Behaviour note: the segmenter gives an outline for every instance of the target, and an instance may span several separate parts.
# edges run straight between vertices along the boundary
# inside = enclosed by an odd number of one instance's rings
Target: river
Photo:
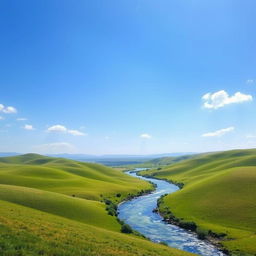
[[[168,246],[180,249],[186,251],[205,256],[224,256],[226,255],[209,242],[198,239],[196,234],[173,225],[165,223],[160,215],[152,211],[157,207],[157,201],[161,195],[173,193],[179,189],[179,187],[165,181],[152,178],[147,178],[137,175],[136,171],[140,171],[142,169],[136,169],[133,171],[126,172],[130,175],[144,180],[153,182],[157,186],[155,191],[147,195],[144,195],[125,202],[119,205],[118,212],[119,212],[118,217],[126,223],[130,225],[133,229],[141,233],[152,241],[157,243],[161,242],[165,242]]]

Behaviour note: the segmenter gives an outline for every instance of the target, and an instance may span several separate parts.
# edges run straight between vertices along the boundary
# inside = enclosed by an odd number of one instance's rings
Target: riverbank
[[[206,240],[210,243],[217,247],[220,250],[227,255],[230,255],[230,252],[222,243],[227,235],[227,234],[223,233],[217,234],[219,233],[214,232],[211,230],[203,230],[198,227],[197,223],[189,221],[185,221],[183,218],[179,218],[173,214],[173,213],[169,207],[169,206],[165,205],[164,202],[163,198],[169,194],[165,194],[160,197],[157,201],[157,206],[153,211],[161,216],[166,224],[172,224],[187,230],[187,231],[192,232],[201,240]],[[184,187],[184,183],[175,181],[165,178],[160,178],[156,177],[153,175],[146,175],[144,172],[143,176],[139,171],[137,174],[142,177],[150,178],[158,180],[163,180],[171,184],[178,186],[180,190]]]
[[[189,221],[185,221],[184,219],[180,218],[179,218],[172,213],[169,207],[165,205],[163,200],[166,195],[164,195],[158,199],[157,204],[157,208],[154,209],[154,212],[159,214],[163,219],[164,223],[175,225],[194,233],[200,240],[207,240],[207,241],[215,246],[221,251],[227,255],[231,255],[229,251],[222,243],[227,235],[223,233],[219,234],[216,233],[210,230],[203,230],[198,227],[197,223]]]
[[[142,172],[142,174],[151,175],[158,178],[179,181],[185,184],[180,192],[164,197],[164,205],[169,206],[174,216],[189,222],[195,222],[199,228],[206,233],[225,234],[227,235],[221,238],[221,244],[230,251],[232,255],[240,255],[252,256],[256,255],[256,221],[255,217],[256,207],[256,191],[255,187],[256,181],[256,173],[255,150],[231,150],[233,151],[218,152],[209,154],[201,155],[189,160],[179,163],[164,167],[160,170],[155,169]]]
[[[200,240],[195,234],[177,226],[165,223],[160,215],[153,212],[153,211],[157,206],[157,201],[162,195],[172,193],[180,189],[175,185],[162,180],[158,180],[139,176],[135,173],[128,172],[129,175],[148,181],[154,182],[157,186],[156,189],[153,193],[135,198],[132,200],[121,204],[118,209],[119,213],[118,218],[131,226],[135,230],[139,232],[154,242],[166,244],[171,247],[180,249],[185,251],[203,255],[206,256],[224,256],[224,253],[220,251],[212,244],[207,241]]]

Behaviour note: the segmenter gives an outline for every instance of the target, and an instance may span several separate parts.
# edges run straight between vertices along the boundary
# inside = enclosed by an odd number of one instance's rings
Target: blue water
[[[164,242],[168,244],[168,246],[205,256],[224,256],[225,254],[220,251],[213,245],[206,241],[201,240],[193,233],[185,230],[174,225],[168,224],[165,223],[160,215],[152,212],[157,206],[157,201],[161,195],[168,193],[169,194],[179,190],[177,186],[164,181],[151,178],[147,178],[139,176],[134,172],[127,172],[129,175],[140,178],[144,180],[153,182],[157,185],[156,190],[151,194],[142,196],[120,204],[118,210],[119,212],[118,217],[133,228],[154,242]],[[142,170],[140,169],[136,169],[135,171]]]

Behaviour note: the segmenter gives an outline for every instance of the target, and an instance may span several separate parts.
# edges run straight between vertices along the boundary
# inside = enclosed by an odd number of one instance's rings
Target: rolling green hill
[[[183,156],[173,157],[163,157],[150,160],[144,163],[145,164],[151,164],[153,168],[155,166],[160,166],[169,165],[180,162],[184,160],[190,159],[196,156],[197,155],[181,155]]]
[[[69,196],[74,195],[81,198],[92,200],[100,200],[102,194],[106,197],[111,197],[120,192],[122,196],[120,199],[125,198],[128,193],[135,193],[144,188],[149,189],[150,185],[146,183],[128,176],[111,168],[96,164],[80,162],[65,159],[48,157],[32,154],[27,154],[27,155],[12,157],[0,158],[0,178],[1,184],[13,185],[34,188],[64,194]]]
[[[164,167],[164,166],[173,164],[189,159],[196,157],[199,154],[191,154],[187,155],[183,155],[175,157],[162,157],[156,158],[149,160],[143,162],[143,163],[135,164],[123,165],[130,169],[133,168],[159,168]]]
[[[135,194],[143,190],[147,190],[152,188],[151,184],[124,174],[120,171],[100,165],[58,158],[46,157],[34,154],[28,154],[20,156],[0,158],[0,255],[8,256],[21,255],[50,255],[54,256],[105,255],[176,255],[192,255],[181,251],[152,243],[142,238],[131,235],[120,234],[120,225],[115,217],[108,215],[105,204],[103,200],[107,198],[117,203],[124,199],[130,194]]]
[[[216,233],[224,233],[228,236],[221,242],[235,255],[256,255],[256,155],[256,149],[250,150],[236,150],[200,155],[194,158],[171,165],[160,170],[153,170],[142,173],[146,175],[152,175],[159,178],[164,178],[172,181],[185,183],[185,186],[179,191],[165,197],[160,207],[162,212],[164,212],[165,206],[169,207],[170,211],[177,217],[186,221],[193,221],[204,231],[210,230]]]

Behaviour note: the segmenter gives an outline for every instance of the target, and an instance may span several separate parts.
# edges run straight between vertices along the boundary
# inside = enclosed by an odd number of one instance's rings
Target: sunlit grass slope
[[[81,223],[37,210],[0,200],[0,256],[32,256],[36,255],[59,256],[146,256],[186,256],[193,255],[188,253],[157,244],[152,243],[146,240],[133,236],[107,230]]]
[[[74,256],[109,255],[161,255],[177,255],[185,256],[190,254],[152,243],[142,238],[131,235],[120,234],[120,225],[115,217],[108,215],[103,199],[109,198],[113,201],[119,202],[130,194],[134,194],[142,190],[150,189],[152,185],[124,174],[120,171],[100,165],[79,162],[64,159],[47,157],[33,154],[29,154],[21,156],[0,158],[0,256],[25,255]]]
[[[0,158],[0,183],[4,184],[35,188],[48,191],[60,193],[67,195],[74,195],[85,199],[94,200],[100,200],[102,195],[106,197],[112,197],[117,193],[121,193],[119,200],[127,196],[128,193],[134,193],[139,191],[142,189],[149,189],[150,185],[147,183],[124,174],[122,172],[97,164],[78,162],[71,160],[41,156],[34,154],[29,154],[25,155],[13,157]]]
[[[78,162],[71,160],[54,158],[33,154],[29,154],[20,156],[0,158],[0,199],[36,209],[78,221],[105,228],[118,231],[120,230],[120,225],[115,218],[108,215],[105,209],[107,205],[102,201],[106,198],[118,202],[124,198],[130,193],[136,193],[143,189],[149,189],[151,185],[138,179],[133,178],[119,171],[101,165]]]
[[[105,206],[103,203],[95,201],[76,198],[57,193],[24,187],[19,186],[7,185],[0,185],[0,196],[1,200],[3,200],[26,206],[32,208],[36,209],[61,216],[81,222],[104,228],[118,231],[120,230],[120,226],[116,220],[116,219],[106,213]]]
[[[164,178],[178,182],[183,182],[185,185],[182,190],[166,197],[164,201],[166,206],[167,204],[176,217],[182,218],[188,221],[194,221],[203,229],[227,234],[227,238],[222,243],[236,255],[256,255],[256,150],[236,150],[209,154],[201,156],[172,165],[160,170],[153,170],[146,173],[160,178]]]
[[[192,154],[194,155],[184,155],[176,157],[163,157],[157,158],[143,162],[143,163],[136,164],[132,164],[126,165],[125,166],[130,169],[133,168],[160,168],[167,165],[173,164],[189,159],[193,158],[197,155]]]

